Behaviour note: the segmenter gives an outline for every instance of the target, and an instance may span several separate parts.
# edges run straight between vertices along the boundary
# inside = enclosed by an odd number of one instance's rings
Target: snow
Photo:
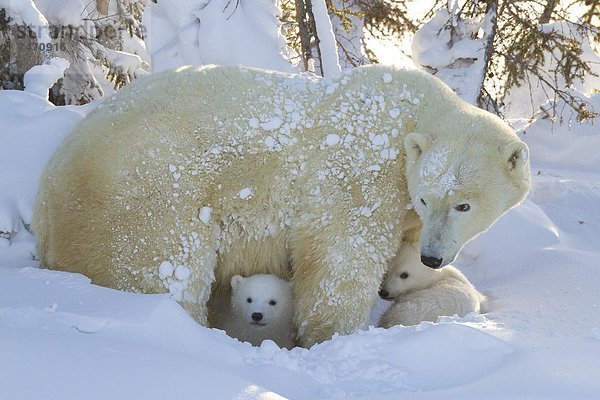
[[[174,272],[175,268],[170,262],[166,261],[162,263],[161,263],[159,267],[159,275],[160,279],[165,279],[168,277],[172,276],[173,272]]]
[[[490,15],[483,19],[463,19],[457,20],[456,16],[443,7],[435,13],[433,18],[416,32],[412,44],[412,54],[414,63],[424,67],[441,79],[452,88],[467,102],[474,104],[479,94],[479,88],[483,78],[485,44],[491,30]],[[476,36],[480,29],[484,34]]]
[[[73,124],[80,120],[92,106],[82,107],[56,107],[43,98],[30,93],[4,90],[0,94],[0,235],[8,237],[15,235],[31,224],[33,203],[41,171],[54,149]],[[5,239],[0,238],[0,247]]]
[[[0,93],[0,204],[2,228],[12,233],[0,241],[0,398],[27,400],[43,397],[67,399],[143,398],[147,399],[195,397],[233,399],[338,399],[342,398],[387,399],[541,398],[548,399],[596,399],[600,391],[598,350],[600,333],[600,303],[596,294],[600,283],[597,260],[600,255],[600,162],[596,150],[600,145],[600,133],[594,125],[552,126],[549,120],[539,120],[522,135],[531,147],[534,187],[529,198],[464,248],[456,264],[489,299],[484,316],[450,317],[412,327],[372,328],[347,336],[338,336],[313,348],[279,349],[270,341],[257,348],[227,337],[222,331],[200,327],[176,304],[189,277],[190,267],[163,262],[159,270],[171,293],[163,295],[146,295],[121,292],[93,285],[81,275],[39,269],[33,258],[34,238],[27,230],[14,227],[30,221],[33,198],[40,170],[61,137],[88,109],[55,106],[29,93],[6,91]],[[387,302],[379,301],[373,315],[381,314]],[[250,187],[240,190],[241,199],[252,192]]]
[[[392,108],[394,109],[390,109],[389,112],[390,117],[394,118],[398,118],[401,114],[401,110],[398,108]]]
[[[482,316],[445,317],[434,323],[386,329],[370,327],[349,336],[337,336],[310,349],[280,349],[270,340],[256,348],[228,337],[222,331],[200,327],[175,301],[183,298],[191,267],[160,259],[159,275],[170,293],[159,295],[126,293],[94,285],[82,275],[40,269],[35,257],[35,240],[29,229],[39,177],[46,161],[70,128],[98,104],[81,107],[55,107],[41,94],[0,90],[0,399],[136,399],[193,398],[236,399],[470,399],[597,399],[600,394],[600,313],[598,261],[600,254],[600,133],[597,125],[575,123],[559,125],[543,118],[528,126],[516,120],[531,151],[533,187],[528,198],[464,248],[455,264],[488,299]],[[244,2],[209,0],[162,0],[152,8],[149,44],[155,71],[187,63],[251,60],[253,65],[290,71],[294,69],[281,55],[280,38],[270,33],[277,24],[269,15],[273,1],[256,1],[259,7],[247,9]],[[381,151],[382,159],[398,157],[385,133],[373,134],[369,145]],[[355,139],[351,124],[345,137],[327,135],[324,145],[347,145]],[[275,116],[264,121],[248,120],[248,130],[279,129]],[[430,176],[442,173],[443,154],[432,155]],[[373,325],[389,304],[382,300],[376,303],[370,320]],[[198,210],[198,219],[209,222],[213,210],[205,205]],[[31,2],[10,0],[11,7],[30,11]],[[237,192],[241,200],[253,196],[251,185]],[[165,165],[176,181],[183,166]],[[379,206],[377,202],[358,211],[371,215]],[[600,94],[588,99],[600,110]],[[594,93],[590,85],[576,88],[582,93]],[[454,177],[447,176],[441,181],[450,186]],[[429,59],[437,62],[443,53]]]
[[[336,9],[350,11],[341,18],[335,13],[328,13],[337,45],[339,61],[342,69],[351,68],[356,66],[370,63],[368,57],[364,54],[363,45],[365,38],[368,34],[364,28],[365,22],[361,12],[360,5],[355,2],[351,3],[344,0],[334,0],[327,3]]]
[[[108,62],[119,67],[123,71],[134,77],[135,73],[145,74],[144,68],[144,62],[140,56],[121,51],[107,49],[102,53],[106,58]]]
[[[297,68],[288,62],[287,57],[291,52],[281,35],[277,18],[279,12],[273,0],[234,1],[228,0],[162,0],[152,6],[144,13],[143,24],[147,29],[146,45],[151,57],[153,73],[184,65],[218,64],[225,65],[242,64],[253,67],[273,69],[289,72],[297,72]]]
[[[253,193],[252,188],[248,187],[247,187],[239,191],[239,197],[244,200],[249,199],[252,195]]]
[[[159,267],[159,277],[170,294],[170,298],[176,301],[189,300],[186,296],[187,291],[186,290],[189,286],[190,268],[184,265],[175,266],[171,263],[165,260]]]
[[[264,130],[269,131],[273,131],[279,129],[282,125],[284,121],[279,117],[275,116],[273,117],[267,121],[259,124],[260,127]]]
[[[325,143],[328,146],[333,146],[339,143],[341,139],[339,135],[335,134],[329,134],[326,136]]]
[[[11,24],[22,24],[28,26],[36,35],[38,43],[43,44],[51,43],[51,37],[49,23],[45,16],[39,9],[37,4],[32,0],[0,0],[0,9],[4,9],[9,11],[8,13],[11,19]]]
[[[24,76],[24,91],[34,94],[46,99],[48,98],[49,89],[60,79],[64,76],[64,71],[69,67],[70,63],[66,59],[53,57],[48,64],[40,65],[36,65],[26,72]]]
[[[70,0],[66,2],[58,2],[55,0],[34,0],[35,4],[42,14],[47,17],[50,24],[54,26],[69,26],[78,27],[82,25],[84,13],[89,2],[84,0]]]
[[[212,212],[212,208],[210,207],[206,207],[206,206],[201,208],[199,214],[199,218],[204,224],[208,224],[210,221]]]
[[[325,0],[312,0],[312,9],[315,20],[317,35],[319,38],[319,45],[321,52],[321,60],[323,68],[322,74],[326,77],[337,77],[341,72],[335,35],[334,35],[331,21],[329,17]]]
[[[253,117],[254,118],[249,119],[249,126],[254,129],[256,129],[260,126],[259,121],[258,119]]]

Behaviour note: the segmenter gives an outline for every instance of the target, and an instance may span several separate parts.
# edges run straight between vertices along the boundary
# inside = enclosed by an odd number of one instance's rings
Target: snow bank
[[[26,268],[0,271],[0,291],[4,295],[0,311],[0,353],[3,357],[0,367],[0,398],[24,400],[46,398],[73,400],[82,398],[103,400],[111,398],[131,399],[188,398],[198,396],[205,398],[279,398],[249,381],[237,376],[235,370],[244,364],[242,357],[235,349],[237,344],[220,332],[200,327],[173,301],[166,295],[139,295],[115,291],[90,285],[88,279],[80,275]],[[36,376],[34,384],[23,383],[26,376]]]
[[[247,66],[293,72],[298,70],[287,61],[288,50],[279,31],[279,22],[277,17],[280,13],[273,0],[236,1],[224,0],[162,0],[145,11],[143,23],[147,30],[146,45],[151,56],[153,72],[157,72],[183,65],[193,65],[210,64],[233,65],[241,64]]]
[[[549,118],[542,118],[527,126],[524,137],[529,143],[533,143],[538,151],[532,152],[531,156],[534,163],[539,168],[556,168],[570,170],[592,174],[597,174],[600,168],[600,135],[599,120],[591,121],[584,123],[559,123],[553,124]],[[600,112],[600,93],[590,97],[582,96],[593,108],[596,112]],[[558,101],[557,110],[567,110],[564,101]],[[539,172],[531,170],[535,173]]]
[[[262,346],[245,360],[256,365],[275,365],[310,376],[324,386],[320,389],[319,398],[342,398],[349,393],[355,396],[394,394],[400,392],[433,391],[462,385],[473,380],[481,379],[507,360],[513,351],[510,345],[486,333],[482,323],[472,323],[480,329],[450,322],[438,324],[424,323],[416,327],[394,327],[388,330],[378,328],[343,337],[338,337],[307,350],[298,348],[284,353],[274,346]],[[458,359],[464,360],[460,367],[455,364]],[[442,379],[431,379],[432,376],[445,377]],[[381,353],[385,348],[385,358]]]
[[[43,98],[30,93],[9,90],[0,92],[0,235],[0,242],[9,238],[21,230],[23,224],[28,227],[31,221],[34,197],[37,190],[38,181],[43,167],[60,140],[76,122],[80,120],[90,107],[56,107]]]
[[[280,349],[269,341],[259,348],[235,341],[220,331],[200,327],[167,295],[145,295],[126,293],[91,285],[82,275],[28,268],[0,268],[0,292],[4,294],[0,313],[0,351],[4,356],[0,371],[4,383],[0,387],[1,398],[37,399],[44,394],[53,398],[72,399],[84,397],[92,399],[123,398],[159,399],[165,396],[177,397],[273,399],[276,392],[290,398],[343,398],[347,395],[391,394],[401,392],[433,391],[462,385],[487,375],[509,360],[514,350],[511,346],[487,333],[482,318],[468,326],[450,321],[439,324],[425,323],[416,327],[396,327],[389,330],[375,329],[344,337],[339,337],[308,350],[297,348],[291,351]],[[35,376],[35,384],[23,385],[23,376]],[[455,364],[458,359],[464,360],[459,367]],[[430,379],[434,375],[444,379]]]

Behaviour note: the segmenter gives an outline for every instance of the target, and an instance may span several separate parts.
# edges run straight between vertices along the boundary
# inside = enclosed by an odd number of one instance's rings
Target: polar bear
[[[48,162],[40,182],[33,224],[41,266],[85,274],[96,284],[133,292],[168,292],[201,324],[207,324],[207,302],[212,290],[227,288],[233,275],[272,274],[293,282],[295,317],[300,345],[309,347],[336,334],[349,334],[366,325],[388,262],[404,241],[421,241],[421,261],[435,269],[450,263],[465,243],[522,200],[530,189],[529,149],[501,119],[462,101],[440,80],[422,71],[374,65],[351,69],[331,79],[239,67],[185,67],[141,78],[104,101],[71,131]]]
[[[419,250],[416,244],[405,243],[400,250],[399,254],[390,261],[389,268],[381,285],[380,296],[385,299],[393,299],[395,303],[381,316],[380,326],[387,328],[396,325],[415,325],[423,321],[436,322],[439,316],[451,316],[455,314],[462,317],[473,312],[480,313],[481,305],[485,298],[458,269],[450,265],[437,269],[428,268],[421,263]]]
[[[293,308],[291,284],[273,275],[265,274],[257,274],[245,278],[239,275],[234,275],[231,279],[231,294],[225,310],[215,317],[214,327],[225,330],[228,335],[257,346],[267,339],[272,340],[280,346],[290,349],[295,346],[295,333],[293,327]]]

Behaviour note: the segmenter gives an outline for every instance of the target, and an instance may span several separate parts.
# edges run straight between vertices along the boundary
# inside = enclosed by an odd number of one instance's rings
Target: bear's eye
[[[250,297],[246,299],[248,300],[247,301],[248,303],[252,303],[252,298]]]
[[[403,272],[399,275],[401,279],[407,279],[409,277],[409,273],[405,272]]]
[[[423,205],[426,206],[427,206],[427,205],[423,198],[420,199],[420,200]]]
[[[276,301],[274,300],[270,300],[269,303],[269,305],[273,306],[276,305]]]
[[[455,207],[456,210],[460,212],[466,212],[470,210],[470,205],[465,203],[466,204],[461,204]]]

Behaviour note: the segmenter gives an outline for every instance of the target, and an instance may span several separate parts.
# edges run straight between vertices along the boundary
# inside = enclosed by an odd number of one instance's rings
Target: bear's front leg
[[[383,258],[371,252],[373,248],[364,243],[353,246],[352,239],[330,236],[327,241],[308,234],[296,242],[292,249],[293,269],[293,284],[295,300],[295,322],[298,328],[299,344],[304,347],[310,347],[315,344],[331,338],[334,333],[349,334],[365,326],[377,295],[378,289],[384,273],[385,265]]]
[[[200,324],[204,326],[208,326],[208,302],[211,292],[211,287],[215,279],[215,270],[217,262],[217,239],[219,230],[218,226],[210,226],[203,223],[202,227],[197,225],[193,231],[179,234],[178,250],[170,261],[163,262],[159,269],[159,276],[164,286],[174,300],[178,301],[187,312]]]

